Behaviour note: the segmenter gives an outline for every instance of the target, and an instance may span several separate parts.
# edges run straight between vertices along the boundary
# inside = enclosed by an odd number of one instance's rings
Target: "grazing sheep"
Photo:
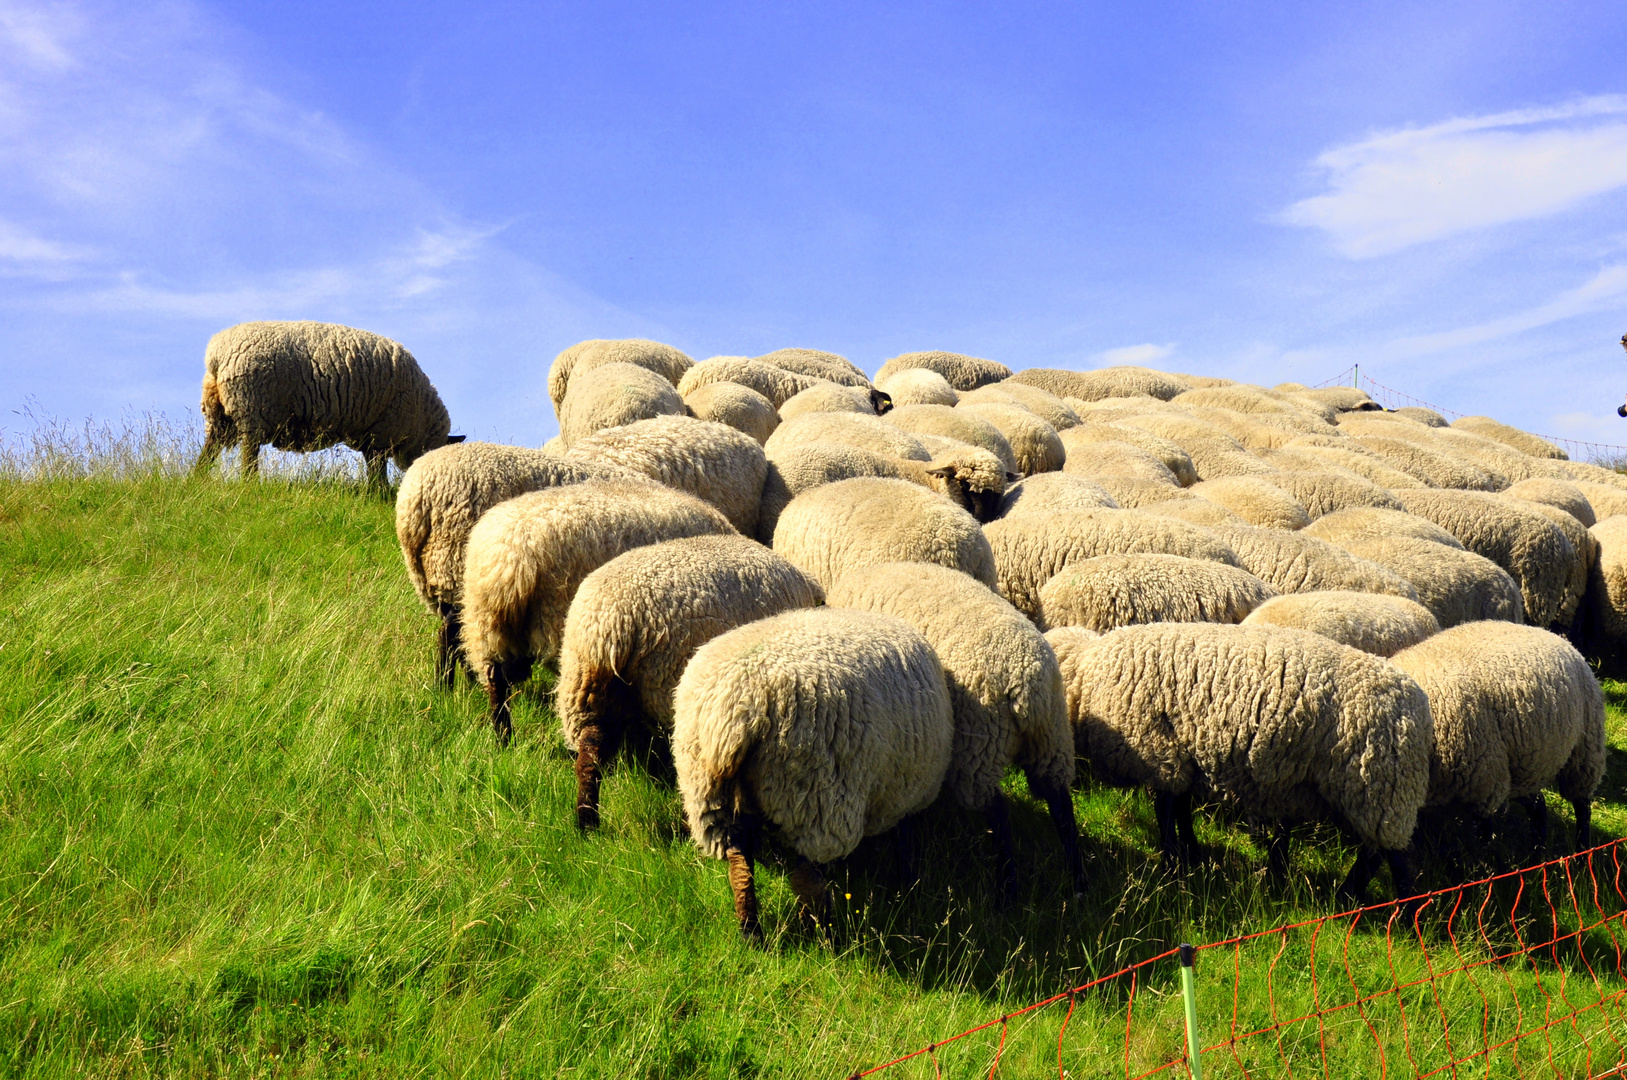
[[[818,865],[849,854],[864,836],[882,833],[929,806],[939,793],[955,739],[951,702],[939,661],[928,642],[903,620],[869,612],[827,607],[788,612],[731,630],[700,647],[682,675],[674,698],[673,755],[689,831],[702,852],[727,860],[740,931],[750,941],[761,937],[753,865],[762,823],[769,824],[800,858],[789,882],[805,913],[828,923],[829,899]]]
[[[1114,442],[1128,443],[1150,454],[1166,467],[1181,486],[1188,487],[1197,482],[1197,474],[1189,454],[1176,442],[1134,426],[1107,423],[1089,422],[1080,424],[1059,434],[1067,455],[1080,454],[1089,443]]]
[[[1037,387],[1010,381],[981,387],[964,395],[963,400],[968,402],[1006,404],[1019,406],[1033,413],[1059,433],[1080,424],[1082,420],[1078,413],[1060,397]]]
[[[1294,439],[1305,434],[1329,434],[1338,430],[1311,416],[1298,412],[1279,414],[1244,413],[1227,409],[1186,405],[1182,406],[1187,414],[1225,432],[1242,445],[1244,449],[1256,452],[1282,448]],[[1181,398],[1174,403],[1180,406]]]
[[[873,385],[863,371],[850,361],[836,354],[817,350],[798,348],[785,348],[757,357],[758,361],[775,366],[787,371],[847,386],[871,390]]]
[[[556,414],[561,415],[560,411],[573,375],[609,363],[626,363],[653,371],[675,387],[694,363],[690,357],[672,346],[643,339],[592,339],[569,347],[558,354],[550,367],[548,378],[548,392]]]
[[[1062,626],[1083,626],[1099,632],[1127,625],[1165,621],[1238,623],[1277,593],[1249,572],[1216,561],[1163,554],[1104,555],[1073,562],[1039,589],[1036,622],[1044,630]]]
[[[702,386],[712,383],[726,381],[744,385],[763,395],[777,409],[799,392],[826,380],[797,373],[767,362],[745,357],[721,356],[707,359],[691,367],[677,385],[679,393],[686,396]]]
[[[1505,492],[1496,497],[1508,504],[1546,518],[1564,533],[1571,546],[1572,558],[1569,567],[1569,578],[1563,598],[1552,626],[1562,633],[1569,634],[1575,627],[1591,568],[1598,555],[1597,543],[1587,528],[1573,516],[1558,508],[1542,503],[1511,497]]]
[[[1413,879],[1404,857],[1427,793],[1432,726],[1428,700],[1418,685],[1386,661],[1310,632],[1276,627],[1186,623],[1130,626],[1098,638],[1065,628],[1046,635],[1059,659],[1077,744],[1099,779],[1122,786],[1150,785],[1159,796],[1160,824],[1165,855],[1176,856],[1181,840],[1196,845],[1181,800],[1206,791],[1234,799],[1252,819],[1286,821],[1333,816],[1351,829],[1364,849],[1340,891],[1341,897],[1363,895],[1376,851],[1388,857],[1398,898],[1413,895]]]
[[[1470,460],[1495,474],[1505,477],[1511,484],[1534,478],[1570,480],[1571,476],[1561,461],[1528,455],[1501,442],[1464,430],[1448,428],[1444,429],[1426,429],[1440,444],[1459,456]]]
[[[1374,400],[1364,391],[1354,387],[1333,386],[1321,388],[1310,388],[1300,387],[1287,392],[1290,398],[1310,401],[1319,406],[1331,408],[1340,413],[1356,411],[1383,411],[1383,406]],[[1279,391],[1285,387],[1277,387]]]
[[[1007,807],[1001,786],[1008,765],[1023,768],[1033,794],[1045,802],[1062,844],[1075,892],[1083,893],[1086,883],[1071,795],[1074,772],[1074,745],[1055,655],[1033,624],[1005,601],[964,574],[932,564],[894,563],[871,566],[843,575],[831,588],[827,599],[832,606],[866,610],[900,618],[918,630],[932,646],[942,665],[954,715],[955,735],[945,787],[961,808],[984,813],[995,838],[999,878],[1009,899],[1016,892],[1016,871]]]
[[[881,418],[855,413],[820,413],[805,415],[782,423],[763,447],[770,459],[775,459],[794,449],[818,443],[837,443],[856,447],[889,457],[928,461],[933,457],[919,439]]]
[[[534,663],[551,661],[557,654],[569,605],[581,581],[594,570],[632,548],[690,536],[733,534],[735,530],[718,510],[687,493],[643,482],[588,481],[573,485],[530,492],[498,504],[483,514],[468,537],[464,576],[462,642],[465,659],[488,691],[493,727],[501,744],[507,743],[513,731],[507,701],[510,686],[529,677]]]
[[[1210,528],[1222,525],[1242,526],[1249,524],[1234,512],[1219,504],[1188,494],[1187,496],[1149,503],[1132,509],[1138,513],[1177,519],[1192,524]]]
[[[879,377],[875,385],[891,397],[894,407],[916,404],[932,404],[954,406],[959,400],[959,394],[942,375],[935,371],[923,368],[908,368],[892,372],[884,378]]]
[[[1143,395],[1167,401],[1191,388],[1170,374],[1138,366],[1115,366],[1086,372],[1057,369],[1034,368],[1018,372],[1010,378],[1015,383],[1037,387],[1060,397],[1073,397],[1088,401],[1135,395]]]
[[[937,563],[964,572],[993,589],[996,584],[995,560],[988,541],[973,516],[920,486],[898,479],[861,477],[818,486],[795,497],[780,514],[772,546],[827,588],[842,574],[876,563],[905,561]]]
[[[1439,623],[1426,607],[1405,597],[1354,591],[1330,590],[1282,595],[1266,601],[1241,621],[1245,626],[1270,625],[1310,631],[1351,647],[1386,658],[1440,632]]]
[[[1569,481],[1547,478],[1531,478],[1512,485],[1504,494],[1510,496],[1555,507],[1568,513],[1586,527],[1591,528],[1598,520],[1595,510],[1581,485],[1586,482]],[[1609,491],[1622,496],[1622,508],[1614,512],[1627,512],[1627,492]]]
[[[1432,449],[1415,442],[1395,437],[1363,434],[1350,436],[1349,441],[1380,456],[1389,465],[1412,476],[1432,488],[1448,488],[1461,490],[1496,491],[1508,487],[1508,479],[1485,468],[1468,459],[1442,449]]]
[[[1236,475],[1251,475],[1274,472],[1272,467],[1246,450],[1241,443],[1218,427],[1183,412],[1170,411],[1122,418],[1116,421],[1119,425],[1136,427],[1176,443],[1188,454],[1199,479]]]
[[[825,599],[819,586],[786,560],[744,536],[703,535],[640,547],[616,556],[583,579],[569,607],[563,628],[555,703],[566,744],[577,753],[577,825],[583,829],[597,826],[601,765],[613,759],[628,727],[640,721],[663,735],[670,731],[673,717],[673,695],[686,664],[702,644],[731,629],[793,609],[818,606]]]
[[[1200,408],[1226,410],[1236,414],[1245,414],[1262,421],[1272,417],[1288,421],[1300,430],[1310,432],[1324,432],[1339,419],[1337,410],[1305,400],[1299,400],[1258,387],[1238,385],[1224,388],[1195,389],[1180,395],[1171,402],[1182,409]]]
[[[1008,476],[993,455],[973,446],[956,445],[928,462],[889,457],[856,447],[833,443],[813,443],[782,452],[768,462],[756,534],[763,543],[770,543],[781,513],[794,497],[814,487],[856,477],[879,477],[905,480],[936,492],[983,523],[999,515]]]
[[[878,415],[878,405],[871,397],[881,393],[872,389],[847,386],[828,382],[820,382],[798,392],[784,402],[778,409],[782,421],[811,413],[840,412]],[[890,408],[890,397],[884,397],[884,403]]]
[[[1595,517],[1595,524],[1599,520],[1627,512],[1627,490],[1611,485],[1587,480],[1575,479],[1570,482],[1587,501]]]
[[[1092,479],[1108,477],[1121,477],[1150,481],[1174,488],[1180,486],[1179,479],[1166,465],[1151,453],[1131,443],[1109,440],[1077,443],[1068,453],[1063,465],[1064,472]]]
[[[1571,803],[1575,812],[1577,852],[1590,846],[1591,801],[1606,768],[1605,713],[1602,691],[1587,661],[1565,640],[1541,629],[1502,622],[1475,622],[1452,628],[1393,656],[1390,663],[1413,679],[1426,692],[1435,724],[1427,805],[1463,804],[1484,818],[1500,812],[1511,801],[1522,802],[1538,821],[1539,833],[1546,838],[1546,807],[1540,792],[1550,787]]]
[[[1418,602],[1429,609],[1443,629],[1466,622],[1493,619],[1522,623],[1525,609],[1518,585],[1510,575],[1490,559],[1465,550],[1406,535],[1398,534],[1338,541],[1339,546],[1359,558],[1377,564],[1406,579],[1416,589]]]
[[[707,384],[697,388],[683,399],[690,414],[697,419],[725,424],[749,435],[761,444],[765,443],[781,422],[781,417],[768,399],[748,387],[726,381]]]
[[[1390,537],[1403,537],[1424,540],[1461,550],[1464,546],[1456,537],[1429,519],[1403,511],[1399,506],[1393,509],[1373,507],[1357,507],[1325,515],[1303,529],[1304,535],[1338,544]]]
[[[1424,481],[1395,467],[1379,456],[1347,439],[1328,439],[1320,443],[1316,441],[1319,437],[1312,436],[1294,439],[1285,447],[1270,453],[1270,464],[1282,468],[1284,461],[1297,461],[1305,467],[1314,469],[1337,468],[1348,470],[1391,492],[1403,489],[1425,487]]]
[[[1559,463],[1561,467],[1572,479],[1605,485],[1627,491],[1627,475],[1592,463],[1571,461],[1566,460]]]
[[[1313,521],[1332,513],[1358,507],[1400,510],[1400,503],[1390,492],[1353,473],[1330,471],[1290,471],[1263,475],[1261,479],[1288,493],[1303,507],[1308,517]]]
[[[1460,417],[1451,423],[1450,427],[1483,436],[1505,444],[1524,454],[1532,457],[1555,460],[1568,460],[1568,456],[1563,450],[1539,437],[1484,416]]]
[[[1112,423],[1128,417],[1157,414],[1186,415],[1184,411],[1164,400],[1144,394],[1124,395],[1089,401],[1076,397],[1063,396],[1063,401],[1079,415],[1083,423]]]
[[[1118,508],[1118,504],[1102,485],[1079,476],[1063,472],[1038,474],[1019,480],[1005,491],[995,518],[1003,518],[1022,514],[1081,509]]]
[[[449,445],[422,455],[403,475],[396,498],[396,532],[408,573],[422,602],[442,620],[437,647],[437,678],[450,690],[458,656],[465,549],[471,529],[487,509],[525,492],[597,479],[640,480],[637,475],[613,466],[573,462],[540,450],[480,442]]]
[[[1430,427],[1443,428],[1450,426],[1445,417],[1431,409],[1418,406],[1409,406],[1393,410],[1395,415],[1418,422]]]
[[[881,381],[900,371],[915,369],[931,370],[942,376],[957,392],[965,392],[1010,378],[1013,372],[1005,365],[989,360],[940,351],[929,351],[902,354],[885,362],[877,372],[876,381]]]
[[[885,418],[888,423],[906,432],[942,436],[982,448],[996,455],[1008,472],[1018,472],[1017,460],[1010,444],[998,428],[988,421],[961,409],[934,405],[912,405],[890,411]]]
[[[396,341],[365,331],[323,322],[245,322],[215,333],[207,342],[201,404],[207,434],[192,473],[205,473],[228,445],[240,445],[242,475],[257,476],[260,446],[268,443],[281,450],[315,451],[343,443],[364,455],[368,484],[381,488],[387,483],[387,458],[404,470],[425,452],[463,439],[451,436],[447,409],[411,354]]]
[[[1303,529],[1311,522],[1305,508],[1288,492],[1264,477],[1234,476],[1203,481],[1191,489],[1193,495],[1229,509],[1251,525],[1287,530]]]
[[[1575,553],[1569,540],[1556,524],[1537,513],[1511,505],[1489,494],[1465,491],[1416,490],[1396,493],[1408,512],[1429,519],[1456,537],[1469,550],[1490,559],[1509,573],[1519,585],[1524,603],[1525,623],[1545,629],[1557,620],[1564,605]]]
[[[984,529],[998,574],[999,593],[1031,619],[1038,617],[1040,588],[1073,563],[1103,555],[1153,553],[1180,555],[1237,566],[1237,557],[1226,544],[1210,531],[1175,520],[1150,517],[1119,510],[1101,509],[1019,515],[990,522]]]
[[[1590,574],[1590,582],[1586,596],[1588,628],[1599,651],[1611,654],[1613,660],[1627,642],[1627,514],[1605,517],[1589,530],[1598,546],[1598,554]]]
[[[1211,530],[1215,536],[1231,547],[1237,564],[1282,593],[1339,590],[1373,592],[1418,599],[1416,590],[1406,579],[1378,564],[1355,556],[1343,548],[1298,532],[1247,526],[1215,526]]]
[[[1097,476],[1087,481],[1103,488],[1122,509],[1142,509],[1166,502],[1175,501],[1196,502],[1189,489],[1173,486],[1164,481],[1132,477],[1106,476]]]
[[[658,416],[687,416],[687,408],[676,389],[661,375],[632,364],[615,362],[600,365],[574,375],[559,412],[561,440],[568,449],[582,439],[604,429],[618,427]]]
[[[1017,472],[1025,476],[1062,469],[1067,454],[1057,431],[1047,422],[1023,406],[996,402],[962,401],[953,411],[967,413],[994,426],[1010,446]]]
[[[662,416],[599,431],[575,443],[566,455],[569,460],[613,465],[643,474],[673,488],[685,491],[718,508],[740,532],[751,536],[756,528],[767,466],[763,447],[748,435],[725,425],[683,416]]]

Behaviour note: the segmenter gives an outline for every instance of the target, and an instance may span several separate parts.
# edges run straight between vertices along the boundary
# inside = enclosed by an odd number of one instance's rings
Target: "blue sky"
[[[94,3],[0,0],[0,427],[29,399],[67,419],[145,409],[193,413],[207,336],[246,318],[312,318],[368,327],[403,341],[432,376],[465,434],[538,444],[556,430],[543,385],[553,354],[582,337],[655,336],[699,358],[797,345],[833,350],[871,370],[902,350],[945,348],[1025,366],[1090,367],[1127,360],[1266,383],[1325,380],[1357,362],[1378,381],[1463,412],[1485,412],[1543,433],[1627,444],[1627,422],[1615,418],[1627,375],[1627,97],[1622,4],[748,4]]]

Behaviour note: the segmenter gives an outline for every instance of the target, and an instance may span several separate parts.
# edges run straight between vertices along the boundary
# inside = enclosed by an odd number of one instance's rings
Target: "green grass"
[[[1085,786],[1077,795],[1094,884],[1082,900],[1072,898],[1044,809],[1011,779],[1025,893],[1011,913],[993,910],[987,841],[976,818],[945,807],[928,812],[923,880],[900,896],[888,839],[871,840],[832,874],[842,912],[838,946],[798,933],[782,864],[759,873],[769,945],[755,950],[738,941],[723,865],[700,855],[686,838],[670,774],[624,761],[606,778],[603,831],[585,838],[573,828],[574,777],[538,690],[517,703],[513,746],[494,748],[481,695],[461,682],[451,695],[432,686],[433,623],[412,594],[395,544],[390,504],[340,479],[192,481],[132,468],[124,478],[0,479],[0,1076],[843,1076],[1165,949],[1324,914],[1352,850],[1329,828],[1302,831],[1289,884],[1267,882],[1260,853],[1240,824],[1206,815],[1199,830],[1218,858],[1180,883],[1159,873],[1151,803],[1141,794]],[[1072,1076],[1115,1070],[1123,1054],[1122,989],[1082,998],[1067,1037]],[[1181,1030],[1171,964],[1140,985],[1132,1059],[1150,1065],[1180,1051]],[[1012,1026],[1006,1076],[1032,1076],[1054,1061],[1059,1008]],[[1274,988],[1284,1011],[1309,1001],[1307,937],[1288,942]],[[1608,836],[1627,830],[1627,769],[1615,751],[1597,826]],[[1265,1017],[1271,945],[1245,954],[1244,998],[1251,1016]],[[986,1073],[995,1040],[982,1036],[941,1052],[947,1076]],[[1371,1040],[1353,1028],[1332,1049],[1343,1075],[1377,1074]],[[1202,967],[1207,1016],[1230,1018],[1230,959]],[[1358,931],[1351,951],[1359,970],[1387,973],[1382,937]],[[1445,1003],[1479,1031],[1480,1000],[1465,983]],[[1403,948],[1397,966],[1420,970],[1423,955]],[[1612,708],[1612,742],[1623,745],[1622,713]],[[1293,1053],[1315,1062],[1315,1039]]]

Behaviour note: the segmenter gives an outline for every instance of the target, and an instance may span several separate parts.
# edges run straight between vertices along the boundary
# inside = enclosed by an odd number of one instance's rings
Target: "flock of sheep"
[[[203,393],[208,432],[200,469],[237,441],[250,468],[260,442],[304,450],[347,441],[381,479],[386,455],[405,468],[396,499],[397,532],[412,584],[439,621],[439,676],[449,688],[460,665],[486,689],[498,740],[512,737],[508,695],[539,663],[557,666],[554,707],[576,759],[578,825],[598,824],[601,771],[634,724],[669,742],[690,834],[702,849],[727,861],[742,933],[761,935],[752,869],[766,829],[799,857],[789,880],[808,917],[823,923],[830,909],[820,866],[850,853],[864,836],[907,825],[942,793],[988,819],[1002,894],[1014,892],[1018,872],[1001,780],[1016,765],[1051,813],[1076,890],[1088,880],[1070,793],[1080,762],[1101,782],[1153,790],[1164,856],[1181,865],[1196,857],[1192,803],[1220,799],[1275,832],[1269,862],[1282,869],[1287,822],[1331,818],[1362,845],[1341,894],[1357,898],[1385,860],[1398,896],[1415,891],[1407,854],[1423,808],[1458,806],[1486,818],[1520,802],[1546,831],[1544,788],[1572,802],[1582,848],[1606,755],[1602,691],[1574,641],[1604,654],[1627,638],[1627,476],[1572,460],[1547,442],[1484,417],[1447,421],[1426,409],[1385,410],[1355,388],[1261,387],[1137,367],[1019,371],[964,355],[913,352],[885,362],[873,380],[841,356],[803,349],[695,362],[675,348],[646,340],[583,341],[557,356],[547,379],[561,434],[541,449],[452,440],[446,410],[408,352],[376,334],[313,323],[247,323],[211,339]]]

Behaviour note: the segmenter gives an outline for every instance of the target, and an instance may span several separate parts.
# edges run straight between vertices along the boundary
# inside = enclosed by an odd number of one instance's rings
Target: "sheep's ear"
[[[936,476],[947,479],[955,477],[957,468],[953,465],[938,466],[940,467],[929,468],[925,470],[928,475]]]
[[[465,435],[448,435],[446,438],[446,443],[450,445],[464,442],[468,437]]]
[[[1009,472],[1005,474],[1006,483],[1014,483],[1022,479],[1021,474]]]

